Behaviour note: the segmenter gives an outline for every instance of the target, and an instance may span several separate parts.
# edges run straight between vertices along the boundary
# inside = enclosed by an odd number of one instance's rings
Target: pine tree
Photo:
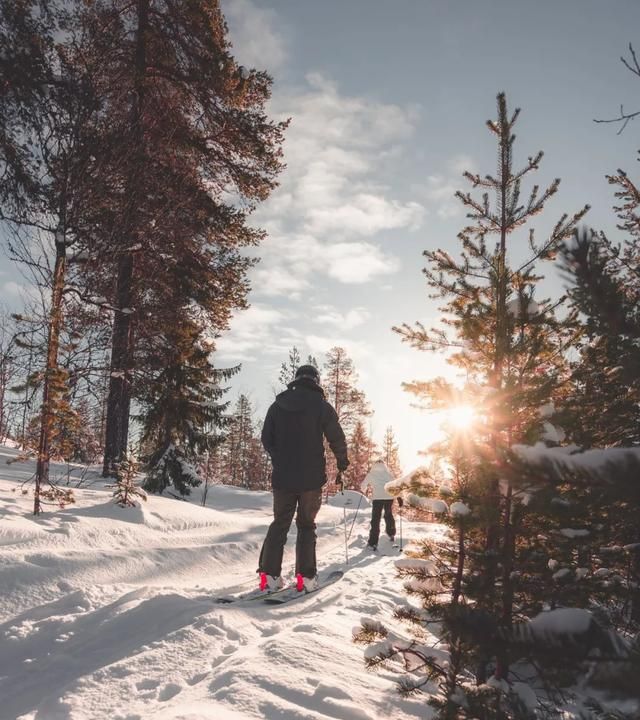
[[[340,347],[334,347],[327,354],[324,367],[323,386],[327,399],[334,407],[345,433],[352,431],[359,420],[371,414],[363,392],[357,389],[356,385],[358,378],[353,362],[348,356],[345,350]]]
[[[147,498],[146,494],[136,483],[138,468],[138,463],[131,455],[118,464],[115,485],[113,495],[116,500],[116,503],[122,507],[135,507],[136,503],[136,497],[146,502]]]
[[[480,403],[479,413],[484,419],[476,429],[470,503],[476,521],[482,525],[475,533],[464,535],[467,553],[465,602],[472,601],[504,628],[512,627],[514,598],[517,591],[517,562],[523,549],[518,543],[524,511],[523,499],[503,477],[504,454],[513,443],[524,443],[541,438],[545,427],[539,408],[548,402],[566,371],[563,354],[571,339],[570,329],[554,317],[555,302],[533,298],[540,278],[536,271],[537,263],[555,258],[564,239],[569,237],[588,207],[571,216],[563,215],[544,242],[536,244],[533,228],[528,231],[529,258],[512,267],[508,250],[519,238],[525,225],[542,210],[547,200],[557,192],[560,182],[557,178],[542,193],[536,184],[525,202],[521,200],[521,181],[539,167],[543,153],[530,157],[522,170],[513,170],[514,126],[520,110],[509,116],[504,93],[497,97],[498,118],[486,124],[498,141],[498,170],[496,176],[465,173],[464,177],[484,194],[478,200],[470,193],[457,192],[472,222],[458,235],[462,246],[460,261],[441,249],[424,252],[428,265],[424,272],[430,285],[445,301],[443,322],[454,336],[441,329],[428,330],[423,326],[395,328],[407,342],[420,349],[452,349],[450,361],[467,373],[467,387],[459,391],[443,380],[407,385],[431,408],[440,409],[459,404]],[[482,683],[493,659],[497,680],[506,679],[510,660],[499,646],[477,660],[476,677]],[[498,235],[493,249],[487,241],[490,235]],[[452,629],[452,637],[462,637],[461,630]],[[490,192],[495,194],[495,208],[490,201]]]
[[[158,494],[171,485],[182,495],[189,495],[192,488],[202,483],[195,468],[205,453],[212,451],[223,438],[219,430],[227,425],[224,414],[228,404],[220,401],[225,390],[219,385],[238,371],[238,367],[225,370],[215,369],[211,363],[212,344],[203,335],[203,328],[194,320],[188,324],[183,320],[181,325],[173,324],[166,328],[166,343],[172,350],[172,361],[159,372],[148,386],[141,421],[146,474],[145,489]]]
[[[79,17],[75,7],[56,2],[42,3],[35,0],[23,0],[17,3],[4,0],[0,4],[0,85],[2,96],[0,112],[0,164],[3,180],[0,196],[0,219],[9,225],[12,232],[11,252],[16,259],[33,265],[32,243],[24,230],[38,230],[45,234],[54,254],[53,268],[46,280],[51,290],[43,387],[34,500],[34,514],[40,513],[40,489],[48,483],[51,436],[55,419],[65,412],[65,377],[58,364],[59,343],[64,321],[63,302],[70,247],[80,247],[87,238],[84,213],[96,163],[101,159],[101,147],[95,142],[94,123],[98,107],[94,91],[95,59],[80,46]]]
[[[364,421],[358,420],[351,434],[348,439],[348,453],[350,464],[347,470],[344,474],[345,486],[359,490],[361,485],[370,469],[373,462],[373,457],[375,450],[375,444],[367,431]]]
[[[640,442],[640,382],[637,371],[640,361],[640,312],[640,196],[640,192],[626,174],[619,170],[618,175],[609,177],[609,182],[617,187],[616,197],[623,203],[615,208],[619,221],[618,227],[626,236],[621,247],[614,245],[604,234],[591,231],[576,233],[572,242],[567,244],[563,252],[565,275],[570,283],[569,294],[574,307],[584,319],[581,324],[580,360],[573,365],[573,391],[565,401],[567,424],[572,430],[572,441],[585,446],[629,446]]]
[[[247,456],[247,487],[252,490],[269,490],[272,468],[271,463],[271,459],[264,449],[260,437],[256,435],[250,438]]]
[[[358,422],[371,415],[364,393],[356,387],[358,378],[353,362],[348,356],[344,348],[334,347],[327,354],[324,366],[323,380],[322,384],[328,401],[332,404],[336,411],[340,423],[347,437],[351,436],[356,428]],[[327,450],[327,473],[329,480],[326,486],[328,494],[337,472],[336,463],[332,453]]]
[[[398,478],[402,475],[402,471],[399,458],[399,449],[395,439],[395,437],[392,426],[390,426],[386,429],[382,444],[381,456],[394,478]]]
[[[281,364],[281,368],[279,376],[279,381],[282,385],[286,386],[295,379],[295,373],[302,363],[300,354],[297,348],[294,346],[289,352],[287,361]]]
[[[279,376],[279,381],[282,385],[286,386],[295,379],[295,375],[297,370],[301,365],[306,364],[310,365],[318,369],[318,364],[316,358],[309,354],[305,363],[303,363],[300,353],[295,345],[289,352],[287,361],[281,364],[281,368]]]
[[[624,234],[621,246],[613,244],[604,234],[591,231],[576,234],[563,250],[565,274],[570,283],[569,294],[574,307],[578,311],[583,335],[579,347],[579,358],[572,366],[571,383],[563,403],[569,441],[587,448],[634,447],[640,442],[640,383],[637,370],[640,363],[640,191],[625,173],[619,170],[617,175],[607,177],[616,189],[618,228]],[[577,492],[575,487],[565,489],[572,508],[582,510],[582,527],[607,527],[614,536],[608,543],[612,547],[640,547],[640,537],[635,510],[638,501],[628,496],[631,488],[609,493],[606,486],[588,486]],[[598,560],[605,566],[615,565],[619,577],[628,576],[630,588],[640,582],[640,550],[630,557],[615,552],[603,559],[599,550],[605,544],[599,533],[591,532],[588,538],[579,540],[586,549],[589,562],[582,563],[589,571]],[[630,598],[631,617],[636,624],[640,623],[640,594]],[[573,577],[574,568],[569,561],[564,566],[571,568]]]
[[[238,398],[233,412],[231,415],[226,439],[223,448],[225,475],[223,482],[248,488],[250,484],[250,475],[251,457],[254,451],[254,429],[253,410],[249,398],[242,393]]]
[[[214,336],[226,328],[232,310],[244,306],[247,289],[246,272],[252,262],[241,254],[242,248],[259,243],[264,233],[247,223],[248,214],[271,192],[281,166],[280,147],[285,123],[272,123],[264,112],[272,81],[266,73],[241,67],[231,55],[224,20],[216,0],[196,0],[185,5],[174,0],[138,0],[125,6],[115,0],[100,0],[85,9],[85,28],[93,46],[99,50],[107,65],[102,84],[104,107],[101,141],[113,149],[113,162],[102,168],[101,182],[109,201],[100,203],[100,241],[111,253],[116,278],[115,289],[103,288],[113,307],[113,328],[104,471],[107,476],[126,449],[130,402],[138,394],[137,380],[149,355],[139,348],[160,335],[152,320],[174,298],[177,283],[183,309],[191,302],[200,307]],[[171,282],[177,276],[189,282]],[[102,287],[98,270],[93,275]]]

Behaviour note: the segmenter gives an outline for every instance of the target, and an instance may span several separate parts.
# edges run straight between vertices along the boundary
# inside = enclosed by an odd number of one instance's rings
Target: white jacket
[[[374,464],[362,483],[361,489],[364,493],[368,487],[372,487],[372,500],[392,500],[394,496],[390,495],[385,489],[385,485],[394,480],[384,461],[379,461]]]

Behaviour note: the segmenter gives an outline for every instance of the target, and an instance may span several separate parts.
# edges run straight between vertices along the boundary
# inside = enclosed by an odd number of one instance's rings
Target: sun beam
[[[463,430],[469,428],[476,421],[477,417],[476,413],[473,407],[469,405],[461,405],[452,407],[445,411],[445,423],[459,430]]]

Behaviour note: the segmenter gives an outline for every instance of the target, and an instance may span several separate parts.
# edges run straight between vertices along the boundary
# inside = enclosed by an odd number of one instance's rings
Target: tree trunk
[[[506,630],[511,630],[513,615],[513,602],[514,594],[512,573],[514,569],[516,532],[512,515],[513,499],[513,492],[511,484],[509,484],[505,500],[502,560],[502,605],[501,624]],[[509,668],[509,659],[505,649],[497,654],[495,676],[499,679],[507,679]]]
[[[462,584],[466,557],[465,532],[462,521],[458,529],[458,554],[456,572],[452,589],[451,598],[452,605],[458,605],[460,596],[462,592]]]
[[[31,339],[29,345],[29,355],[25,387],[25,395],[22,419],[21,446],[23,452],[26,448],[26,425],[27,413],[30,408],[29,392],[30,388],[29,383],[32,371],[33,355],[33,331],[31,334]]]
[[[492,385],[498,393],[503,389],[503,378],[504,362],[508,349],[506,301],[507,286],[506,257],[507,223],[507,207],[509,199],[509,185],[511,177],[511,171],[509,151],[510,129],[506,114],[500,107],[501,129],[499,171],[500,183],[499,198],[500,220],[500,241],[496,272],[496,305],[495,352]],[[493,606],[498,568],[498,557],[500,545],[500,517],[498,512],[495,520],[490,523],[486,530],[486,550],[488,555],[486,584],[488,597]],[[496,476],[491,482],[489,492],[491,507],[498,508],[501,502],[499,480]],[[497,427],[492,431],[491,442],[497,457],[500,445],[500,434],[502,419],[497,417]]]
[[[66,266],[66,243],[63,233],[61,237],[56,234],[56,256],[53,277],[52,295],[49,324],[46,367],[45,371],[36,475],[35,480],[34,509],[33,514],[38,515],[41,510],[41,502],[40,498],[43,485],[49,482],[50,443],[55,399],[52,384],[52,375],[57,371],[58,361],[59,340],[63,317],[62,303]]]
[[[133,339],[131,313],[121,311],[129,309],[132,301],[133,255],[129,253],[122,256],[118,267],[117,288],[116,292],[118,309],[115,314],[112,338],[112,344],[105,438],[105,447],[103,469],[103,477],[115,476],[115,465],[122,460],[126,453],[128,438],[128,430],[131,395],[131,381],[130,377],[132,361]]]
[[[116,464],[124,458],[127,452],[134,348],[133,297],[134,257],[132,250],[123,251],[119,261],[116,294],[116,309],[112,339],[111,368],[107,406],[103,476],[114,476]],[[128,180],[130,204],[127,208],[124,227],[128,240],[135,246],[134,216],[137,211],[137,200],[143,176],[144,153],[142,120],[145,91],[146,63],[146,36],[150,0],[137,0],[137,21],[134,78],[135,91],[131,109],[131,124],[134,143],[133,151],[136,156],[133,160]]]

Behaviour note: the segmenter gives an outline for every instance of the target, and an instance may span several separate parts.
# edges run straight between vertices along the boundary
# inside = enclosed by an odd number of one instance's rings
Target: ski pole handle
[[[342,478],[342,473],[338,472],[335,482],[336,486],[340,487],[339,488],[339,490],[342,494],[344,491],[344,482]]]

